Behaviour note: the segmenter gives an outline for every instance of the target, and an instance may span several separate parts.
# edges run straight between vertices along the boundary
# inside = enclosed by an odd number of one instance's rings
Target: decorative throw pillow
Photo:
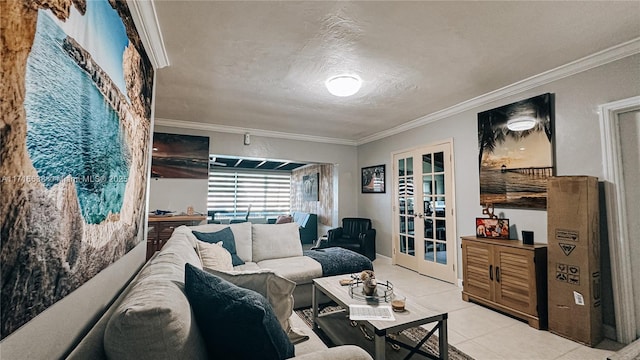
[[[264,269],[253,271],[226,271],[204,266],[204,270],[232,283],[240,287],[255,291],[266,297],[272,307],[277,318],[284,330],[288,333],[290,329],[289,318],[292,315],[294,303],[293,292],[295,289],[296,283],[279,275],[268,269]]]
[[[283,330],[266,298],[254,291],[241,288],[227,281],[199,269],[187,263],[185,267],[185,292],[194,313],[196,321],[207,347],[209,358],[232,359],[285,359],[295,356],[293,345]]]
[[[216,232],[205,233],[196,231],[192,231],[196,238],[202,241],[210,243],[216,243],[221,241],[223,243],[222,246],[231,254],[233,267],[244,264],[244,262],[237,254],[235,240],[232,230],[228,227],[225,228]]]
[[[230,253],[223,246],[223,242],[213,243],[209,243],[202,241],[197,241],[197,251],[203,266],[208,268],[226,271],[229,270],[233,270],[232,257]]]
[[[289,215],[285,216],[283,215],[277,217],[275,224],[282,224],[289,223],[293,222],[293,218]]]
[[[233,233],[238,256],[245,262],[252,262],[252,223],[248,222],[243,223],[225,224],[208,224],[192,226],[188,226],[188,237],[194,241],[197,239],[191,231],[196,231],[208,233],[209,232],[214,232],[222,230],[227,227],[229,227]]]
[[[303,251],[299,233],[299,228],[297,223],[289,223],[276,226],[272,224],[252,224],[253,262],[259,262],[264,260],[291,257],[303,255]]]

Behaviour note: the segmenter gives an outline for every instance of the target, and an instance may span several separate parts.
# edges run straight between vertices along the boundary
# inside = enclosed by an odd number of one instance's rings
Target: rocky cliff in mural
[[[78,198],[77,181],[70,176],[62,178],[54,185],[47,188],[41,180],[27,149],[27,115],[25,109],[25,77],[28,58],[34,43],[39,9],[43,9],[62,20],[67,19],[72,5],[83,15],[87,5],[84,0],[14,0],[0,2],[0,13],[2,40],[0,87],[0,177],[1,184],[0,215],[1,306],[1,321],[0,336],[4,338],[47,308],[70,293],[142,241],[148,159],[148,143],[150,135],[151,92],[153,75],[151,66],[142,49],[139,39],[133,39],[124,51],[122,63],[127,93],[126,97],[117,89],[87,52],[70,37],[64,43],[65,49],[92,79],[109,104],[116,110],[130,159],[120,212],[110,213],[100,223],[89,223],[83,218]],[[109,1],[121,16],[127,17],[123,22],[130,37],[136,33],[125,2]],[[51,103],[52,109],[58,104]]]
[[[78,65],[82,69],[90,76],[96,86],[104,96],[105,99],[118,114],[120,118],[125,118],[128,106],[126,98],[114,83],[108,74],[95,62],[90,53],[86,50],[75,40],[67,35],[62,44],[62,47],[65,51]]]

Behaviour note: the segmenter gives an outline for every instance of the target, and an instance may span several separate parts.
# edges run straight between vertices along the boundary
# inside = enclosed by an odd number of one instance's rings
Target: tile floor
[[[449,343],[477,360],[493,359],[561,360],[578,359],[583,360],[604,359],[624,346],[611,340],[606,339],[595,348],[591,348],[545,331],[532,328],[526,323],[481,306],[461,299],[461,288],[454,285],[424,276],[402,267],[391,265],[389,259],[380,258],[373,262],[377,280],[390,280],[397,289],[411,289],[408,301],[416,301],[423,306],[449,312],[448,331]]]

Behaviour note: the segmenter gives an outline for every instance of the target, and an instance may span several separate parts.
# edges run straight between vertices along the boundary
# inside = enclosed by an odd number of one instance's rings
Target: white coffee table
[[[429,358],[448,360],[447,318],[449,314],[419,306],[407,296],[406,312],[394,312],[395,321],[371,320],[359,321],[373,332],[374,342],[374,349],[365,349],[371,352],[376,360],[384,360],[386,356],[385,342],[389,342],[410,350],[409,356],[418,353]],[[349,286],[341,286],[338,280],[349,278],[349,274],[313,279],[313,285],[312,300],[314,329],[319,329],[330,338],[333,343],[337,345],[351,344],[363,337],[359,330],[355,330],[357,338],[352,335],[354,329],[349,329],[349,321],[345,319],[350,305],[355,304],[366,304],[363,300],[351,297],[349,293]],[[387,335],[395,334],[407,329],[430,323],[437,323],[429,333],[417,344],[408,344],[389,337]],[[325,294],[339,305],[343,311],[319,315],[318,301],[320,293]],[[419,349],[437,329],[438,330],[439,342],[439,350],[440,358]]]

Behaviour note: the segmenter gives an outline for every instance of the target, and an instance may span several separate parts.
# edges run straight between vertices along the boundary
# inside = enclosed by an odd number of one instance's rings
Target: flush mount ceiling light
[[[508,120],[507,124],[507,128],[512,131],[523,131],[531,129],[536,125],[537,120],[530,116],[523,116]]]
[[[342,75],[334,76],[327,80],[325,84],[328,90],[331,94],[336,96],[343,97],[350,96],[358,92],[362,85],[362,81],[357,75],[343,74]]]

